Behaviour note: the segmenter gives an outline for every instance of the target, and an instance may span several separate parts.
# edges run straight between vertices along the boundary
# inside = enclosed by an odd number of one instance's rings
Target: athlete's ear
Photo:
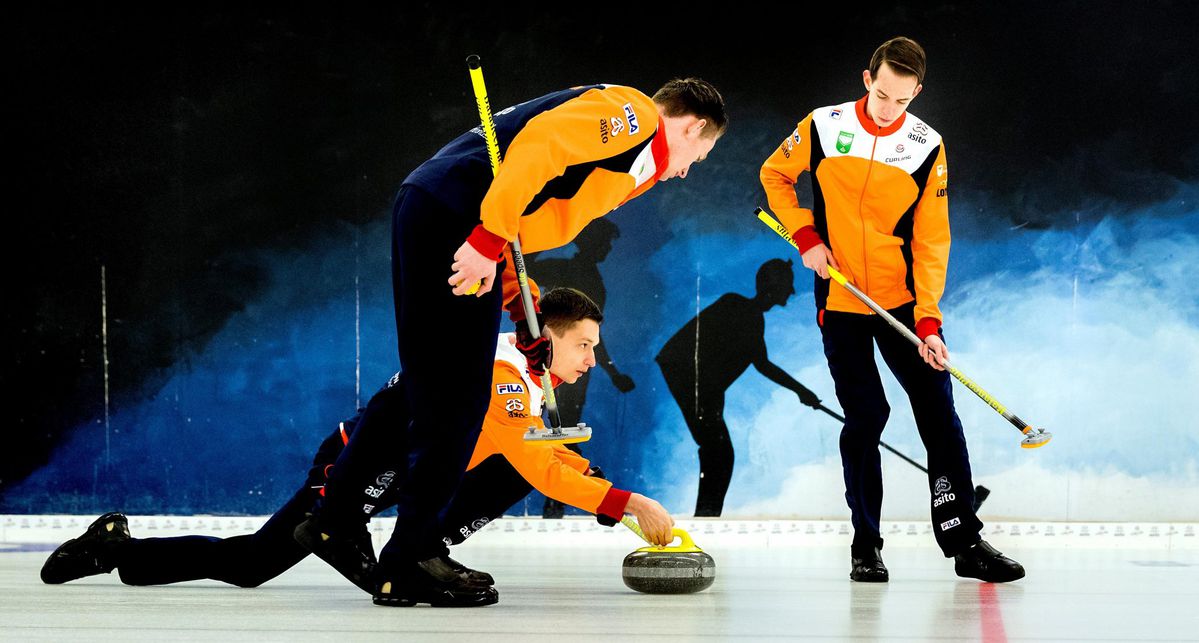
[[[911,98],[913,99],[921,92],[922,88],[922,84],[918,84],[915,88],[914,90]]]
[[[871,90],[872,80],[869,69],[863,71],[863,82],[868,93]]]

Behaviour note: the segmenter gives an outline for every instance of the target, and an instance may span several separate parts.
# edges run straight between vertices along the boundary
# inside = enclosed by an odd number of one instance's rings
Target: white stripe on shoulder
[[[640,187],[646,182],[653,178],[657,171],[656,163],[652,153],[652,145],[653,137],[650,137],[637,156],[628,172],[635,180],[635,189]]]
[[[866,159],[870,159],[871,147],[870,142],[862,143],[868,135],[858,122],[855,100],[841,104],[818,108],[812,112],[812,126],[815,130],[824,156],[828,158],[843,156],[854,156]]]
[[[528,373],[528,361],[511,340],[515,339],[515,333],[502,333],[498,335],[495,360],[510,364],[521,374],[521,378],[529,394],[531,408],[529,412],[531,417],[537,417],[541,416],[542,400],[542,392],[539,384],[535,384]]]

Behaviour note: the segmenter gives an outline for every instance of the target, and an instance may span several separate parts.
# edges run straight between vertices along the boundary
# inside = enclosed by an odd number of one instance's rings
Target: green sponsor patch
[[[853,142],[854,134],[849,132],[841,131],[837,137],[836,148],[839,152],[844,154],[849,152]]]

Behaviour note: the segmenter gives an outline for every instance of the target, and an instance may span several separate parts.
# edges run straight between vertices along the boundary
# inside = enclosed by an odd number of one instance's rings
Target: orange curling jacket
[[[602,514],[618,520],[622,517],[631,493],[613,487],[610,481],[585,475],[590,467],[588,460],[561,445],[524,441],[523,436],[530,426],[541,428],[542,389],[528,374],[526,358],[509,342],[514,334],[501,334],[498,339],[490,405],[477,443],[468,466],[468,471],[493,455],[501,454],[525,480],[541,493],[556,500],[593,513]]]
[[[866,114],[866,97],[857,101],[817,109],[806,116],[761,167],[760,178],[771,208],[795,238],[801,253],[822,242],[829,247],[843,274],[885,310],[915,301],[916,332],[922,338],[939,330],[942,318],[938,303],[943,293],[951,239],[948,219],[946,158],[941,135],[910,112],[885,128],[879,128]],[[829,288],[830,281],[816,278],[817,309],[873,314],[845,288]],[[793,186],[803,171],[811,172],[814,203],[812,209],[801,208]]]
[[[604,215],[651,188],[667,169],[668,152],[661,118],[651,98],[634,88],[612,85],[589,85],[555,92],[495,113],[496,136],[503,161],[493,178],[481,127],[477,127],[448,144],[406,178],[403,184],[419,186],[453,210],[481,221],[466,240],[483,255],[498,259],[508,243],[519,235],[525,254],[568,245],[589,221]],[[510,262],[504,278],[506,306],[518,320],[524,316],[508,295],[516,291]]]

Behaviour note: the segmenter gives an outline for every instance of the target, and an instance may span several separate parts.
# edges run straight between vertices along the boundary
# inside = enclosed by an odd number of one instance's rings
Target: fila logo
[[[623,107],[624,112],[628,123],[630,136],[634,135],[639,131],[639,127],[635,113],[632,107],[631,103],[626,103]]]
[[[832,109],[830,113],[830,118],[834,120],[840,120],[842,113],[842,109]]]
[[[496,391],[497,395],[511,395],[524,394],[526,391],[522,384],[518,383],[505,383],[496,385]]]
[[[946,531],[961,524],[960,519],[956,517],[948,521],[942,522],[940,525],[942,531]]]

